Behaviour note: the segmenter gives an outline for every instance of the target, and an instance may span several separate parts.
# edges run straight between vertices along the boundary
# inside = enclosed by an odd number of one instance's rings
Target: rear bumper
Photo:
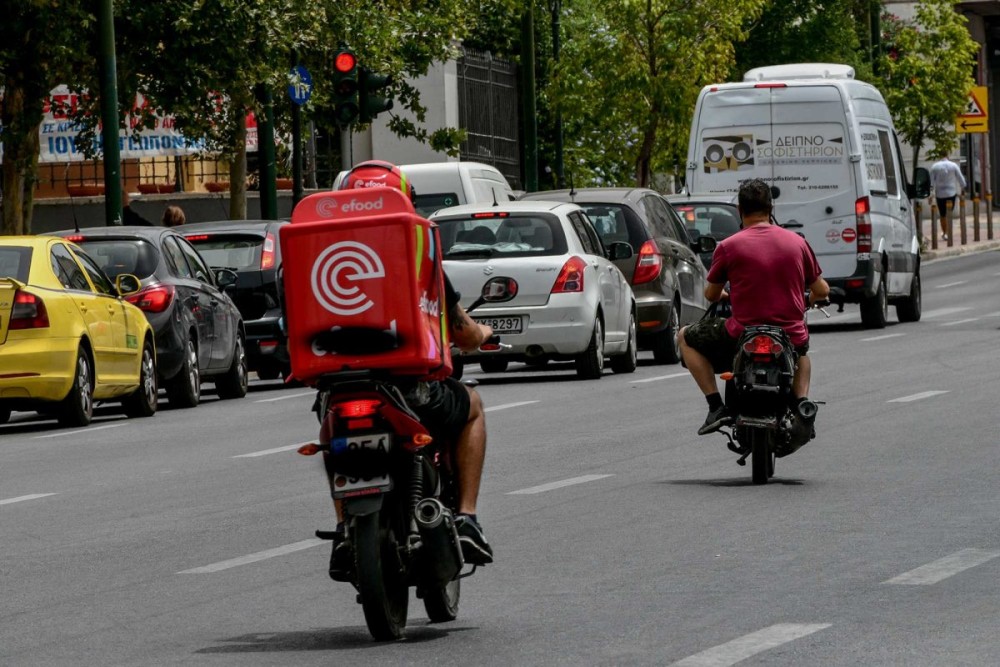
[[[489,358],[518,358],[547,356],[562,357],[579,355],[590,343],[597,311],[585,303],[580,302],[576,296],[564,299],[562,295],[552,295],[547,305],[543,306],[477,311],[473,313],[472,317],[506,317],[520,315],[525,319],[522,334],[500,334],[502,343],[513,346],[508,350],[486,353],[474,352],[461,355],[462,360]]]
[[[853,303],[860,303],[863,299],[874,297],[881,277],[876,269],[879,265],[870,259],[858,260],[856,270],[852,276],[841,278],[825,278],[831,289],[830,300],[834,304]]]
[[[9,334],[7,342],[0,347],[0,400],[5,404],[39,401],[44,402],[56,402],[65,398],[71,387],[75,373],[76,358],[80,343],[78,338],[54,338],[15,340]]]
[[[255,370],[263,365],[270,364],[286,365],[290,362],[285,335],[281,331],[279,323],[281,313],[277,313],[272,316],[244,322],[246,337],[246,352],[248,364],[251,371]]]
[[[640,341],[646,337],[664,330],[668,327],[670,310],[672,306],[672,301],[663,295],[657,294],[644,295],[636,293],[637,321],[637,333]]]

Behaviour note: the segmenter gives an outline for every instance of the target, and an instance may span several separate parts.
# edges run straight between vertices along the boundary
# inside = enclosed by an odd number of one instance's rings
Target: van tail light
[[[564,264],[551,290],[551,294],[564,293],[582,292],[584,288],[584,273],[586,266],[584,260],[577,256],[572,256]]]
[[[273,233],[267,233],[263,246],[260,267],[261,270],[270,269],[274,268],[276,259],[275,244],[275,237]]]
[[[659,254],[657,246],[653,240],[647,240],[641,247],[638,254],[632,282],[635,285],[651,282],[659,277],[662,269],[662,259]]]
[[[855,224],[857,233],[857,253],[870,253],[872,249],[872,229],[870,211],[870,199],[866,196],[857,199],[855,207],[856,220]]]
[[[8,330],[19,330],[49,327],[49,321],[45,305],[41,298],[34,294],[18,290],[15,294]]]
[[[135,294],[126,297],[126,300],[146,312],[155,313],[159,313],[164,311],[168,308],[172,301],[175,293],[174,287],[170,285],[153,285]]]
[[[770,358],[778,356],[783,350],[783,346],[768,335],[758,335],[743,345],[743,351],[751,356],[755,360],[766,360]]]

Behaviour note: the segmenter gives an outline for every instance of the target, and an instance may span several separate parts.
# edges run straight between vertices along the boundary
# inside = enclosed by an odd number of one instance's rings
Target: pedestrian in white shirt
[[[948,207],[949,201],[954,209],[957,195],[964,194],[966,182],[958,165],[949,159],[946,153],[938,153],[939,159],[932,165],[930,173],[938,210],[943,240],[947,240],[949,232]]]

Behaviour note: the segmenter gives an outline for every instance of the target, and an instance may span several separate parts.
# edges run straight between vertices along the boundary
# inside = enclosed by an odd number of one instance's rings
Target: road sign
[[[970,91],[965,108],[956,118],[955,126],[957,133],[988,133],[989,125],[987,91],[986,86],[976,86]]]
[[[288,93],[293,103],[300,105],[304,104],[310,98],[312,89],[312,83],[311,76],[304,66],[299,65],[294,67],[289,73],[289,78]]]

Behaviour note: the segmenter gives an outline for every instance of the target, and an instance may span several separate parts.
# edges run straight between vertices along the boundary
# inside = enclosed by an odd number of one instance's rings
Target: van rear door
[[[763,165],[757,157],[760,148],[768,145],[770,139],[771,101],[770,87],[737,87],[703,92],[694,122],[695,132],[692,136],[689,154],[689,188],[693,193],[737,193],[741,182],[752,178],[771,179],[771,165]]]

